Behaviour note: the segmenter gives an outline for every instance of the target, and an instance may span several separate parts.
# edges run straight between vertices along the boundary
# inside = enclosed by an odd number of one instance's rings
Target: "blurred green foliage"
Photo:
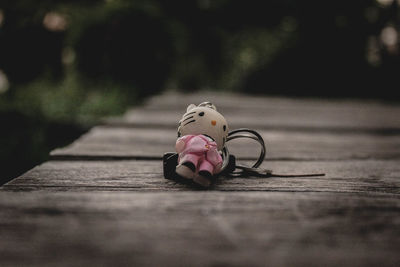
[[[146,97],[167,88],[188,91],[207,88],[255,93],[304,96],[367,97],[399,100],[397,74],[400,65],[399,26],[399,0],[316,1],[274,0],[264,1],[194,0],[190,1],[176,0],[165,1],[155,0],[56,0],[2,0],[0,4],[0,116],[2,128],[1,140],[2,173],[8,173],[0,181],[5,181],[33,164],[45,160],[50,149],[68,143],[104,116],[121,114],[128,106],[138,104]],[[17,166],[21,158],[26,158],[24,167]]]
[[[392,98],[396,72],[400,65],[399,36],[399,0],[341,0],[325,3],[315,0],[298,1],[292,0],[249,1],[207,0],[186,1],[178,0],[165,1],[155,0],[51,1],[5,0],[0,5],[2,20],[0,31],[0,69],[7,75],[11,85],[10,91],[25,90],[26,84],[39,79],[62,83],[72,75],[77,86],[102,88],[103,82],[133,94],[132,99],[143,97],[156,93],[165,88],[188,90],[208,88],[271,94],[325,96],[347,96]],[[367,95],[366,90],[380,88]],[[367,89],[360,91],[360,87]]]

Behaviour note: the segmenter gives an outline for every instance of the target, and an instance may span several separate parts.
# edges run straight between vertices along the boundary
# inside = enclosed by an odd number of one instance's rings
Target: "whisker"
[[[196,113],[196,111],[192,111],[194,112],[191,112],[184,114],[184,118],[189,115]]]
[[[196,121],[197,120],[192,120],[183,125],[184,126],[185,126],[191,123]]]
[[[193,116],[189,116],[191,117],[188,117],[181,121],[182,122],[183,122],[192,118],[193,118]]]

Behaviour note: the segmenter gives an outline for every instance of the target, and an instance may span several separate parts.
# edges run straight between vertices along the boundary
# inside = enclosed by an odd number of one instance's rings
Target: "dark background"
[[[120,114],[129,106],[139,104],[146,97],[168,89],[176,89],[186,92],[202,89],[225,90],[257,94],[303,97],[369,98],[399,103],[398,87],[400,59],[399,48],[399,0],[378,0],[297,1],[291,0],[249,1],[175,1],[126,1],[122,0],[94,1],[29,1],[1,0],[0,5],[0,185],[46,159],[50,150],[67,144],[98,122],[101,117]]]

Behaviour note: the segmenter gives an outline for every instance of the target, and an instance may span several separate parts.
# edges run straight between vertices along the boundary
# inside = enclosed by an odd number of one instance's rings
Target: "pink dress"
[[[222,158],[217,150],[217,146],[216,142],[212,140],[208,137],[204,135],[186,135],[177,139],[176,146],[176,150],[178,154],[179,152],[178,164],[189,162],[193,163],[196,167],[196,171],[207,171],[214,175],[220,172],[222,165]]]

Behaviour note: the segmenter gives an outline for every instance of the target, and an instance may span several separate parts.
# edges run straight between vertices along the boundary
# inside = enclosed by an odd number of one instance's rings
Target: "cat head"
[[[197,135],[202,134],[207,136],[213,139],[217,144],[218,151],[224,147],[226,140],[229,131],[227,122],[225,118],[217,111],[215,106],[209,102],[203,102],[197,106],[193,104],[191,104],[187,107],[187,111],[179,122],[178,133],[178,137],[186,135]]]

